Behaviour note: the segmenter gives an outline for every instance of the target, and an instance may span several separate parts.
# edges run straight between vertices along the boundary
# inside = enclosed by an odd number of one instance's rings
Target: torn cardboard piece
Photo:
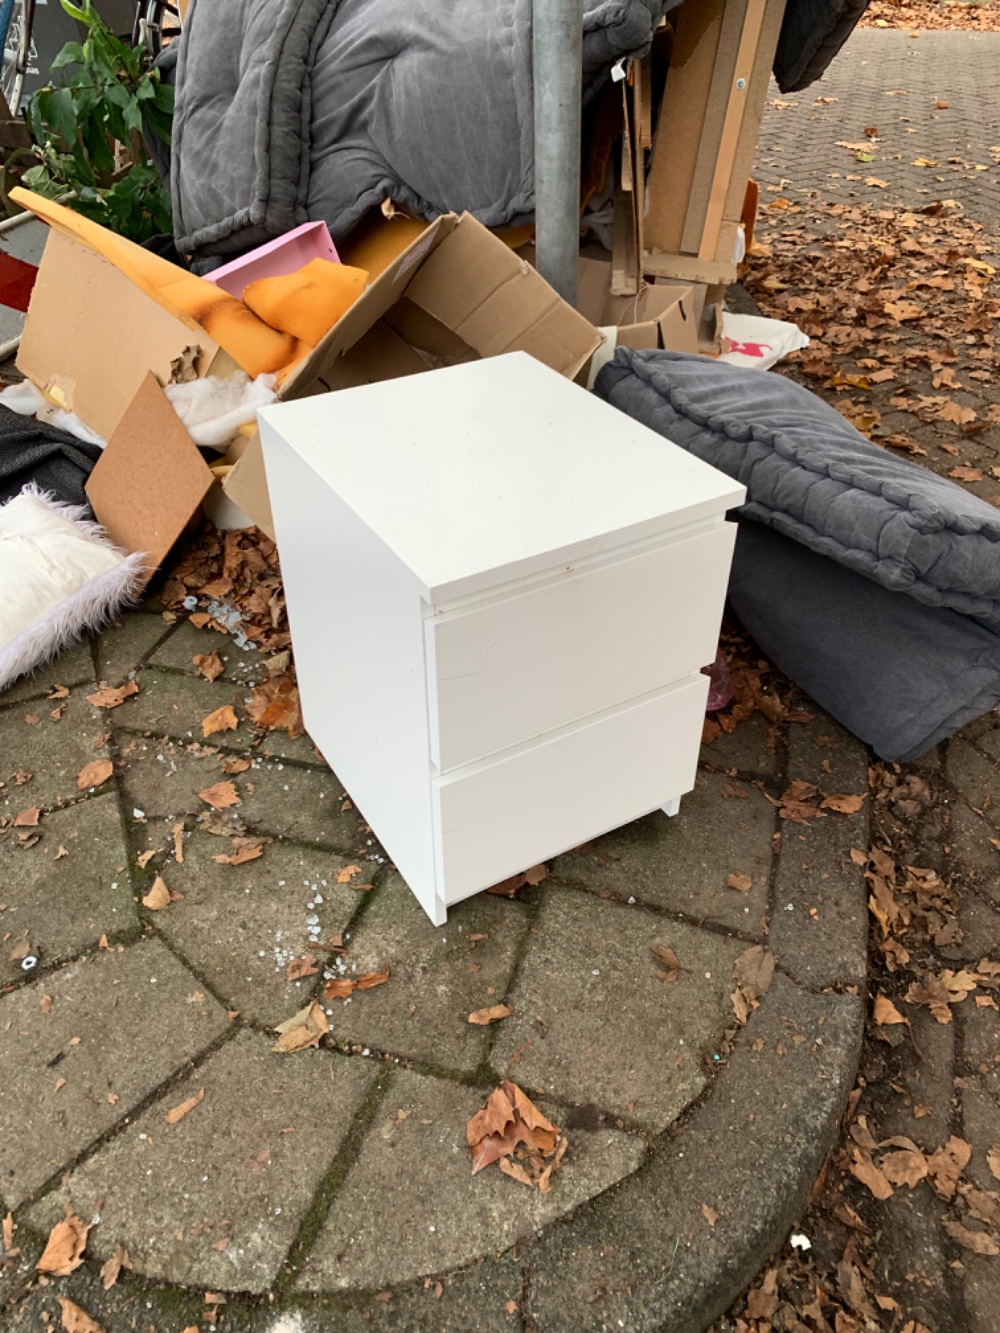
[[[113,543],[131,553],[147,553],[150,573],[161,564],[201,504],[213,483],[213,476],[152,373],[148,373],[112,435],[85,487],[94,513]]]
[[[657,348],[696,353],[698,349],[698,315],[694,293],[690,286],[679,284],[662,285],[644,284],[637,296],[613,296],[611,280],[612,262],[595,258],[580,258],[578,310],[599,328],[617,327],[617,344],[638,350]]]

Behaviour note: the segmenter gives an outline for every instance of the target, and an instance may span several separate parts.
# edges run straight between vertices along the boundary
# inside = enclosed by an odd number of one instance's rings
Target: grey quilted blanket
[[[176,242],[202,272],[214,266],[211,257],[237,254],[311,219],[325,220],[337,239],[371,206],[389,198],[424,218],[466,209],[487,226],[514,224],[533,211],[532,0],[292,0],[194,0],[179,45],[170,181]],[[645,52],[667,0],[584,0],[584,93],[594,90],[619,58]]]

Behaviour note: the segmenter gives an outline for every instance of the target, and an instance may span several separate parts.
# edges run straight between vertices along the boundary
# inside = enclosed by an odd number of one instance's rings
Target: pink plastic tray
[[[241,300],[244,288],[252,282],[265,278],[288,275],[297,271],[315,258],[322,258],[338,264],[340,260],[325,222],[313,221],[301,226],[206,275],[206,279]]]

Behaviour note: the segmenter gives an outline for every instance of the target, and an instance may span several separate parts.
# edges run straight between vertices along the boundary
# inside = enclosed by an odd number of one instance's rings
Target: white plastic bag
[[[722,337],[732,345],[718,359],[737,365],[767,370],[789,353],[808,347],[810,339],[794,323],[724,311],[722,318]]]

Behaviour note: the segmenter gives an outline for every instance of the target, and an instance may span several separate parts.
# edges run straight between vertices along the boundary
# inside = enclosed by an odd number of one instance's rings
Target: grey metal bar
[[[533,0],[533,52],[536,255],[537,270],[567,302],[577,305],[580,216],[580,171],[582,80],[582,0]]]

